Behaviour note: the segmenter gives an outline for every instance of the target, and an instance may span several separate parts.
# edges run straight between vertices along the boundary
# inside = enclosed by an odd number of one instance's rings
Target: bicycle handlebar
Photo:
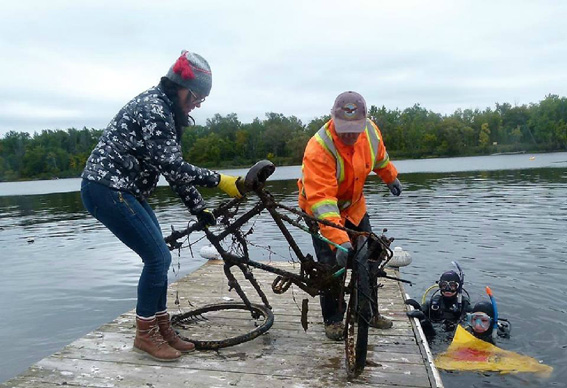
[[[261,160],[252,166],[247,173],[244,180],[243,185],[240,189],[245,193],[251,191],[257,192],[263,189],[264,184],[270,175],[272,175],[275,170],[275,165],[271,162],[267,160]],[[204,230],[205,226],[200,222],[198,221],[191,224],[185,229],[181,231],[175,230],[172,225],[172,233],[164,239],[170,250],[173,250],[181,247],[182,243],[178,242],[179,239],[184,237],[195,231]],[[214,216],[217,217],[222,213],[222,209],[229,208],[242,199],[233,199],[225,205],[221,205],[212,211]]]

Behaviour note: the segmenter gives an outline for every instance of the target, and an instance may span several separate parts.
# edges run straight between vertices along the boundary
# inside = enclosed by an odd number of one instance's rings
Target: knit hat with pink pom
[[[209,95],[212,85],[212,75],[210,67],[207,61],[200,55],[183,50],[180,56],[174,64],[170,68],[166,76],[170,80],[185,88],[189,89],[200,97],[205,97]]]

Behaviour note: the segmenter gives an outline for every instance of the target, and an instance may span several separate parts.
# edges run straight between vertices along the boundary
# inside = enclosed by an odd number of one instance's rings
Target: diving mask
[[[466,313],[466,323],[477,333],[483,333],[487,331],[491,326],[492,318],[487,314],[483,312],[475,312],[471,313]]]
[[[456,281],[440,281],[438,284],[440,289],[443,291],[452,292],[456,292],[458,289],[460,284]]]

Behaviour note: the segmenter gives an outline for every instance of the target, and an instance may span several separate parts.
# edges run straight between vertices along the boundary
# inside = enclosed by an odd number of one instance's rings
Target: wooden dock
[[[274,324],[268,332],[249,342],[215,351],[198,351],[185,355],[179,361],[168,363],[158,362],[131,350],[135,331],[133,310],[70,344],[55,354],[42,360],[17,377],[3,383],[0,387],[127,387],[131,388],[150,387],[267,387],[271,388],[308,387],[316,388],[337,387],[443,387],[419,324],[405,316],[406,307],[403,302],[405,294],[402,283],[385,280],[379,294],[380,312],[394,320],[394,328],[387,330],[370,329],[368,358],[367,365],[361,376],[354,380],[347,380],[344,364],[344,343],[329,341],[324,334],[318,298],[312,298],[294,286],[282,295],[273,294],[270,287],[275,275],[255,269],[253,274],[260,282],[272,305],[275,318]],[[227,282],[219,262],[210,261],[198,270],[170,286],[169,295],[170,312],[185,311],[213,303],[240,300],[235,292],[228,292]],[[300,322],[301,300],[309,297],[309,330],[304,331]],[[249,324],[244,316],[234,316],[225,326],[225,331],[236,333],[239,327]],[[213,336],[210,322],[195,323],[205,336]],[[255,295],[248,282],[238,279],[251,298]],[[271,263],[291,270],[292,263]],[[174,305],[177,298],[180,305]]]

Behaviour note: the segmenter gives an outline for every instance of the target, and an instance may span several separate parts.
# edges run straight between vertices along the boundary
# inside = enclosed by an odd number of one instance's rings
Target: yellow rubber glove
[[[198,220],[203,226],[207,227],[216,225],[216,219],[213,213],[209,209],[205,208],[198,213],[196,215]]]
[[[244,193],[240,192],[238,185],[240,185],[239,181],[243,178],[241,177],[232,176],[228,175],[220,174],[220,179],[218,187],[226,193],[231,197],[236,198],[242,198]]]

